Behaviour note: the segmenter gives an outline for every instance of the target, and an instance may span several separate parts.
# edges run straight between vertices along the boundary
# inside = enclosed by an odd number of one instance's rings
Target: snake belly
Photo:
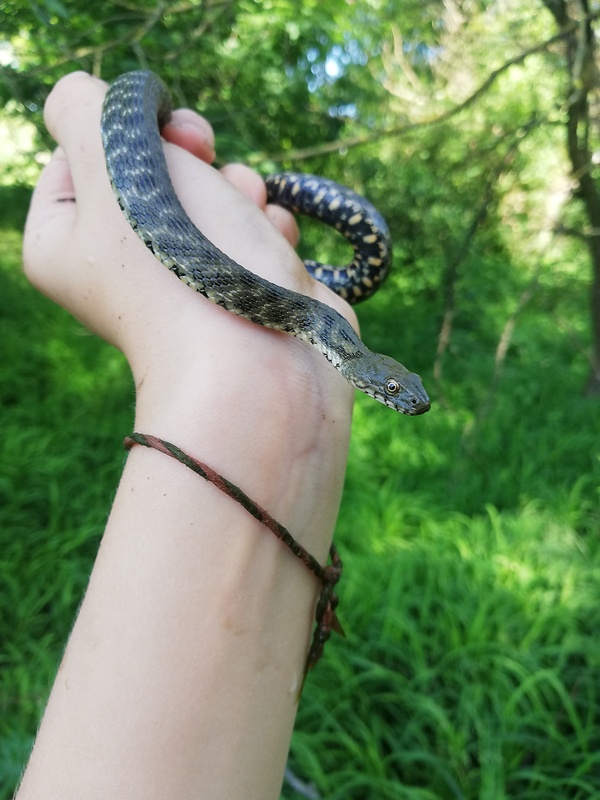
[[[116,198],[131,227],[161,263],[192,288],[228,311],[268,328],[289,333],[316,348],[357,389],[405,415],[419,415],[430,409],[430,401],[419,377],[388,356],[371,352],[344,317],[328,305],[270,282],[244,268],[216,247],[191,221],[178,199],[170,179],[163,151],[160,129],[171,119],[170,95],[162,82],[150,71],[133,71],[121,76],[110,85],[102,111],[101,130],[108,174]],[[371,238],[380,218],[375,209],[359,196],[329,181],[323,184],[323,193],[333,191],[320,216],[325,218],[344,205],[349,229],[364,230],[363,237]],[[344,272],[340,294],[365,295],[383,280],[372,271],[382,253],[379,248],[374,255],[358,256]],[[303,194],[301,178],[318,182],[318,177],[293,175],[273,176],[271,193],[281,204],[285,203],[285,188],[289,185],[292,198],[288,206],[302,211]],[[323,265],[312,263],[308,267],[318,277],[326,271]],[[359,289],[352,289],[352,273],[358,275]],[[358,224],[368,218],[367,229]],[[321,191],[315,182],[317,197]]]

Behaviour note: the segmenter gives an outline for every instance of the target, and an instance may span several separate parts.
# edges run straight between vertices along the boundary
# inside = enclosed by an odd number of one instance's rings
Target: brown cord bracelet
[[[334,588],[342,574],[342,562],[332,542],[329,553],[329,563],[323,566],[300,544],[296,541],[289,531],[272,517],[268,512],[248,497],[241,489],[205,464],[187,454],[175,445],[152,435],[135,432],[125,438],[124,445],[128,451],[136,444],[155,449],[175,459],[215,486],[238,503],[250,514],[265,526],[290,549],[321,582],[322,586],[315,610],[315,628],[307,657],[301,690],[307,673],[319,661],[332,630],[345,635],[336,613],[338,598]]]

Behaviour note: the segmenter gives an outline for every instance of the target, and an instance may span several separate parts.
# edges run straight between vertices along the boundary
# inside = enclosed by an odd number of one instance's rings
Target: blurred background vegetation
[[[78,0],[0,0],[0,454],[0,800],[9,799],[23,767],[76,610],[81,600],[123,462],[121,439],[131,428],[133,389],[123,358],[27,285],[20,268],[21,234],[30,193],[51,146],[41,118],[45,95],[62,74],[82,68],[107,80],[139,66],[156,70],[173,90],[176,104],[197,108],[215,127],[220,163],[240,159],[265,172],[288,167],[332,177],[367,195],[386,216],[394,237],[395,272],[383,291],[359,311],[363,335],[371,348],[394,356],[422,375],[434,402],[431,413],[412,420],[358,396],[346,486],[336,537],[347,570],[340,586],[340,616],[348,637],[333,639],[304,689],[289,764],[306,783],[305,797],[342,798],[600,799],[600,106],[597,43],[600,9],[584,0],[264,0],[110,0],[95,4]],[[312,225],[304,227],[301,253],[343,259],[346,250],[325,231]],[[301,796],[286,783],[283,798]]]

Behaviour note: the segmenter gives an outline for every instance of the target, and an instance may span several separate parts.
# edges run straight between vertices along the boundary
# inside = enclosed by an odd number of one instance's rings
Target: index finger
[[[215,141],[214,132],[209,122],[199,114],[187,108],[173,110],[172,119],[161,129],[161,135],[168,141],[183,148],[206,163],[212,164],[215,158]]]

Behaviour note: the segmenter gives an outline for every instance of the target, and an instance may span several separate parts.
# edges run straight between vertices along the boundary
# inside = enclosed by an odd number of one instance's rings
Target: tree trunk
[[[592,269],[590,296],[592,347],[592,370],[586,389],[588,394],[600,394],[600,237],[594,233],[600,229],[600,192],[592,175],[592,159],[588,139],[590,120],[589,92],[595,87],[597,78],[595,38],[587,0],[542,0],[553,15],[560,29],[565,32],[567,69],[568,69],[566,134],[567,138],[567,149],[574,177],[578,183],[577,194],[584,206],[592,233],[587,239]]]

